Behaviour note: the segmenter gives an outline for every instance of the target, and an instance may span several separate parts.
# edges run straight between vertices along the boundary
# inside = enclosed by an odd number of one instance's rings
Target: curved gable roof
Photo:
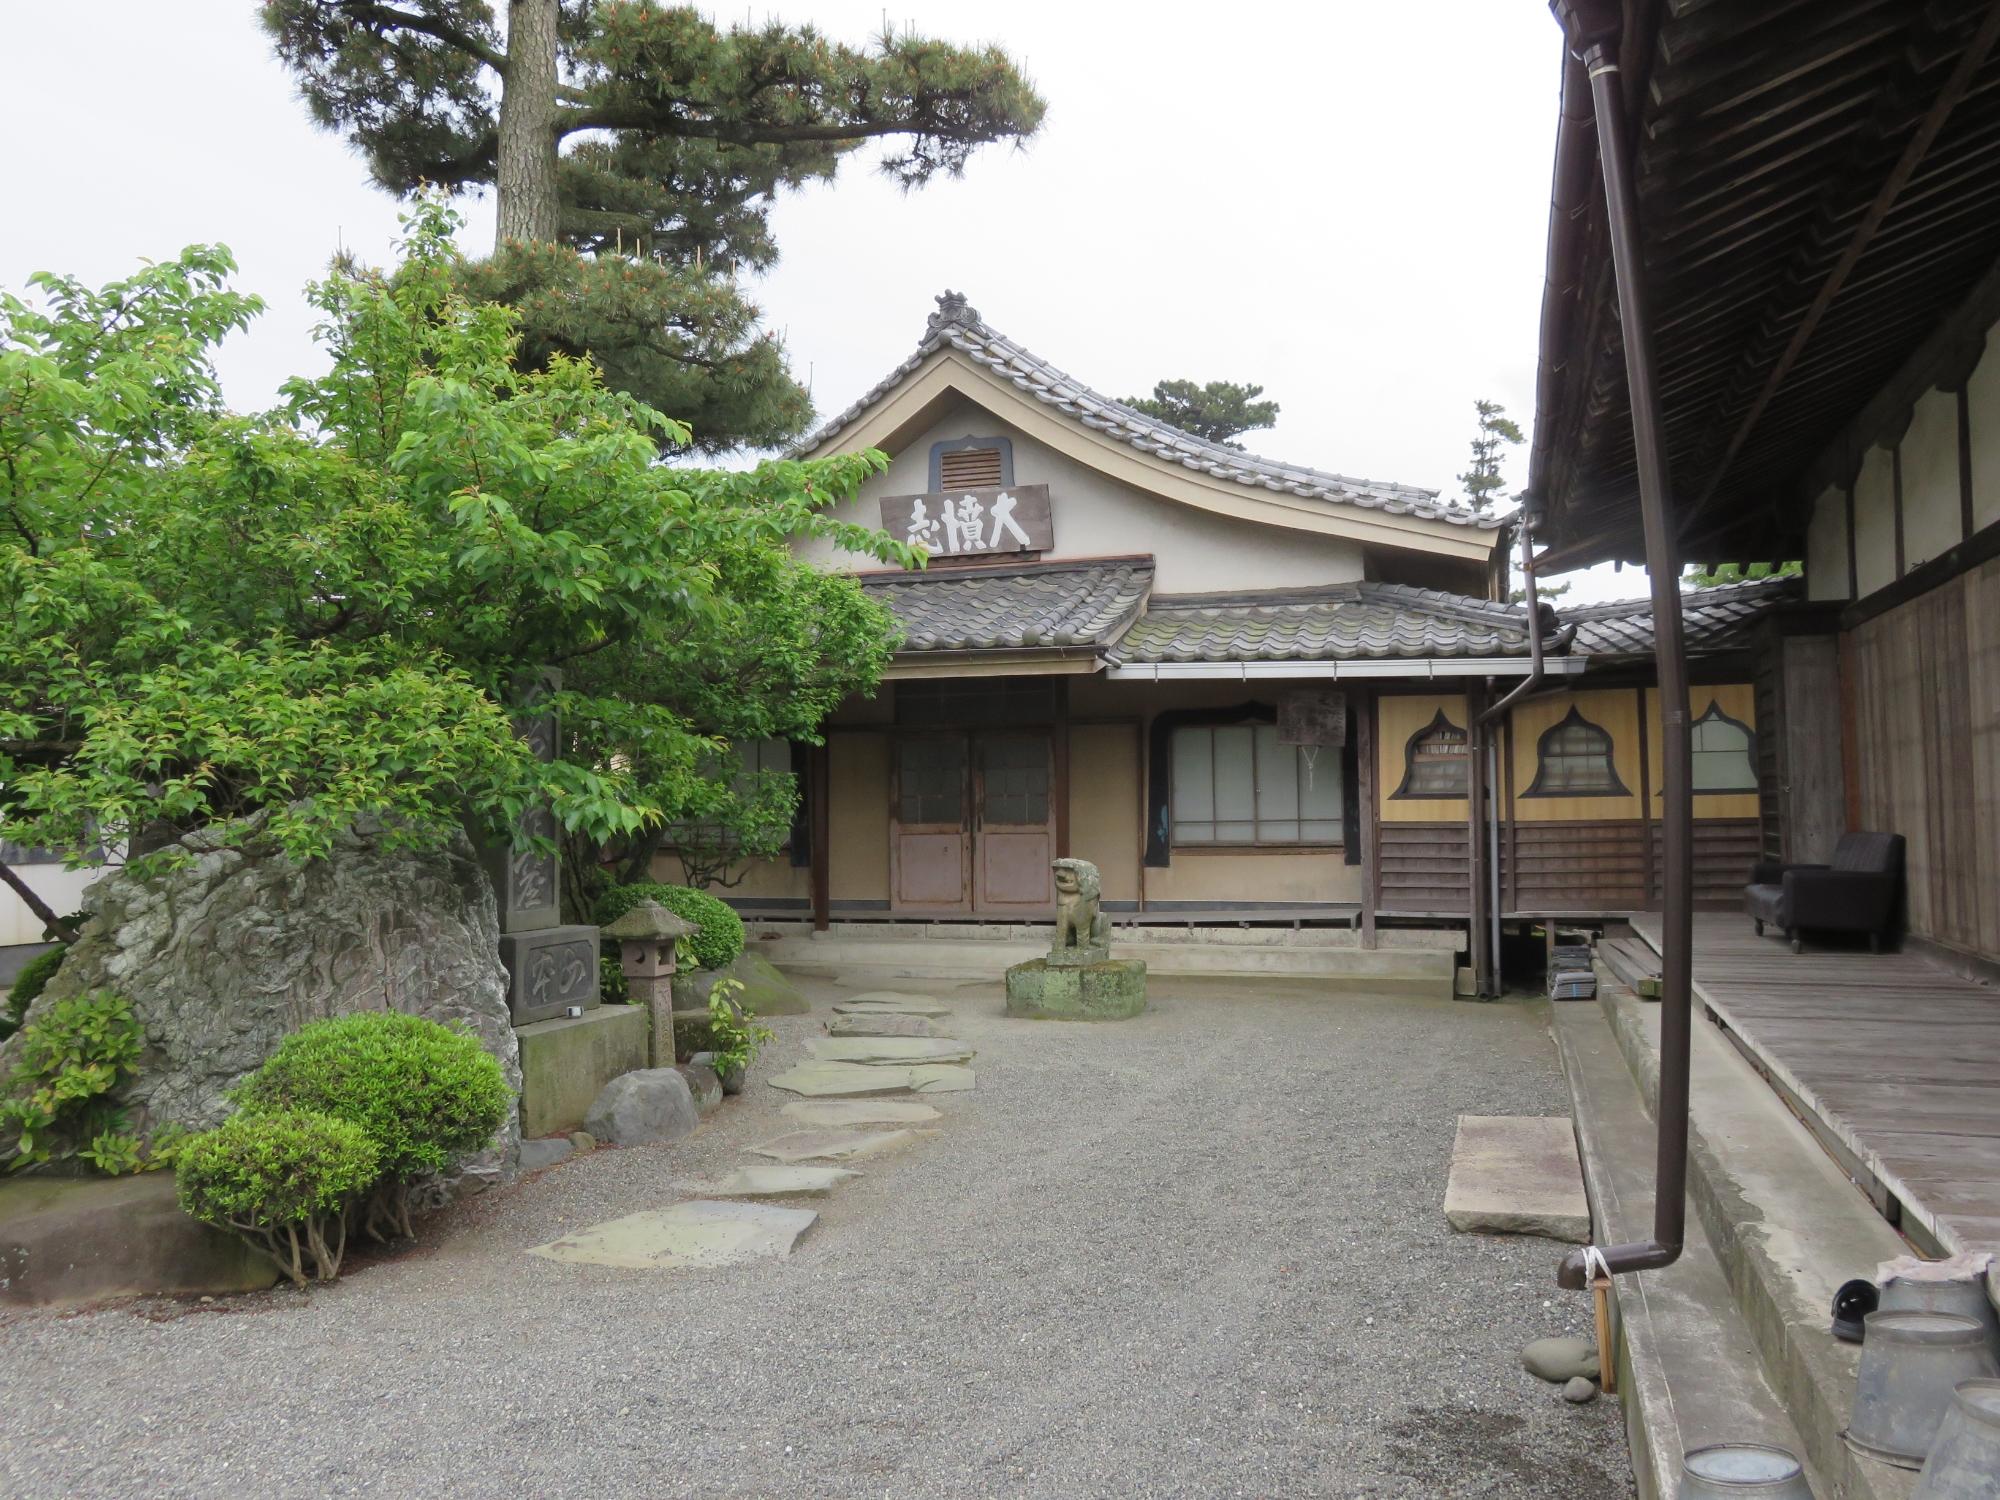
[[[1259,457],[1190,435],[1098,393],[986,324],[961,294],[946,291],[928,321],[925,336],[913,354],[863,396],[799,445],[797,453],[811,453],[832,444],[940,353],[952,351],[1098,439],[1120,444],[1213,481],[1335,508],[1352,508],[1456,526],[1472,533],[1492,533],[1508,519],[1441,498],[1436,490],[1356,478]]]

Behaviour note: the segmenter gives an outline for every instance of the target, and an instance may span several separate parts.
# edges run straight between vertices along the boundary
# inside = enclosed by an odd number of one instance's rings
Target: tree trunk
[[[508,0],[507,68],[503,79],[498,131],[498,244],[513,240],[536,243],[555,243],[561,230],[557,179],[558,0]]]
[[[12,889],[27,906],[32,914],[43,922],[45,929],[53,932],[63,942],[73,944],[77,939],[77,932],[61,919],[34,890],[30,887],[5,862],[0,862],[0,881]]]

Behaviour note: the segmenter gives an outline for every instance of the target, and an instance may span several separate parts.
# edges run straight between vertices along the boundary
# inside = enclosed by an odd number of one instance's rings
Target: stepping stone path
[[[836,1037],[929,1037],[935,1034],[932,1021],[922,1016],[887,1012],[879,1014],[838,1015],[828,1025],[829,1035]]]
[[[874,1015],[895,1014],[925,1017],[941,1017],[950,1014],[949,1008],[929,997],[888,992],[871,992],[833,1004],[832,1009],[837,1015]]]
[[[842,1168],[787,1165],[739,1167],[716,1179],[687,1181],[676,1185],[699,1193],[745,1197],[823,1195],[842,1183],[863,1174]]]
[[[939,1038],[897,1037],[827,1037],[808,1040],[806,1044],[808,1055],[817,1060],[870,1064],[957,1063],[970,1062],[975,1051],[961,1041]]]
[[[895,1129],[876,1131],[835,1129],[794,1131],[750,1148],[751,1153],[787,1163],[814,1160],[847,1161],[877,1156],[914,1144],[920,1133],[911,1129]]]
[[[660,1269],[727,1266],[758,1259],[788,1256],[796,1240],[818,1218],[815,1211],[752,1203],[694,1200],[663,1210],[644,1211],[584,1229],[528,1251],[532,1255],[561,1262],[632,1269]]]
[[[971,1046],[935,1035],[930,1021],[950,1011],[928,996],[876,991],[837,1004],[829,1036],[807,1040],[809,1059],[766,1080],[781,1090],[807,1096],[807,1101],[787,1104],[782,1112],[803,1126],[748,1149],[764,1162],[740,1166],[712,1179],[682,1181],[678,1188],[706,1195],[662,1210],[646,1210],[583,1229],[526,1252],[552,1261],[640,1270],[710,1267],[788,1256],[799,1236],[817,1220],[816,1211],[738,1199],[823,1195],[861,1174],[845,1167],[801,1164],[862,1160],[907,1147],[936,1132],[915,1127],[940,1116],[929,1104],[864,1096],[972,1090]],[[691,1129],[694,1111],[685,1073],[660,1068],[627,1077],[670,1084]],[[673,1131],[635,1130],[635,1139],[672,1139]]]
[[[783,1106],[782,1113],[812,1128],[841,1128],[870,1124],[917,1124],[941,1118],[937,1109],[923,1103],[884,1099],[835,1099],[820,1101],[800,1101]]]
[[[768,1078],[769,1085],[807,1097],[834,1097],[905,1093],[939,1093],[971,1090],[976,1084],[972,1069],[956,1064],[869,1064],[814,1059]]]

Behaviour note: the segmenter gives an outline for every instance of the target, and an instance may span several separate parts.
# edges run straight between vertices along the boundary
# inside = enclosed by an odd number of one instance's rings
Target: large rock
[[[809,1014],[810,1002],[770,961],[747,949],[729,965],[718,970],[693,969],[675,975],[672,987],[675,1010],[706,1010],[710,993],[718,979],[737,979],[744,987],[734,998],[741,1009],[757,1016]]]
[[[375,830],[360,828],[338,838],[328,857],[301,864],[281,855],[229,847],[225,829],[198,830],[184,841],[194,858],[178,869],[141,876],[120,868],[96,882],[84,896],[90,920],[28,1018],[63,998],[99,988],[127,998],[147,1037],[139,1071],[122,1098],[136,1127],[173,1123],[200,1130],[218,1124],[230,1110],[224,1094],[267,1059],[282,1038],[310,1021],[352,1012],[394,1010],[468,1028],[500,1061],[510,1089],[521,1081],[492,889],[465,837],[431,852],[386,848]],[[500,1175],[514,1160],[519,1132],[512,1111],[495,1148],[467,1167],[466,1177],[478,1182]],[[0,1073],[12,1065],[19,1039],[0,1048]]]
[[[655,1068],[632,1071],[607,1083],[592,1105],[585,1121],[587,1131],[600,1143],[627,1146],[654,1144],[679,1139],[692,1133],[699,1124],[699,1112],[686,1078],[676,1068]]]

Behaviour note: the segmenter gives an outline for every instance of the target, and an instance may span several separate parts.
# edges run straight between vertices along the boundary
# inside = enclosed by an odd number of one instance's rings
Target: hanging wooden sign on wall
[[[925,547],[934,558],[1045,552],[1053,549],[1052,513],[1048,485],[1036,484],[883,498],[880,502],[882,528],[899,540]]]

